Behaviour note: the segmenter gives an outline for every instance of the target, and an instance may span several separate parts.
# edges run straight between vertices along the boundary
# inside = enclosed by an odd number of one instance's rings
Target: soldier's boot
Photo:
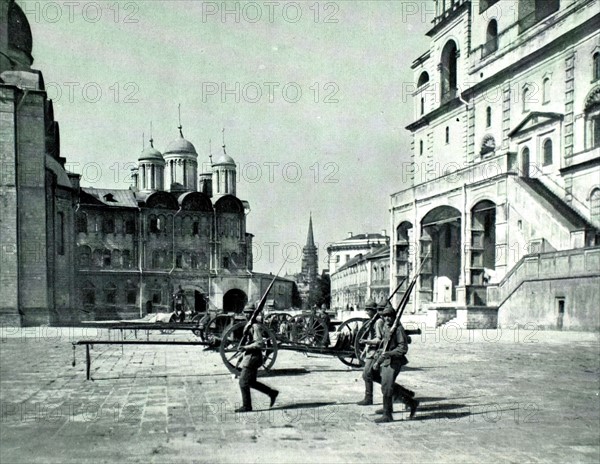
[[[393,421],[393,396],[384,396],[383,401],[383,407],[382,416],[374,421],[376,423],[385,423]]]
[[[372,405],[373,403],[373,397],[371,396],[365,395],[364,399],[356,403],[358,405],[363,406]]]
[[[418,407],[420,403],[419,401],[415,399],[411,399],[410,404],[409,402],[408,406],[410,409],[409,419],[413,419],[416,413]]]
[[[394,384],[393,397],[393,401],[396,403],[400,402],[404,404],[405,409],[409,409],[409,404],[415,394],[413,391],[409,390],[398,384]]]
[[[233,412],[239,413],[244,412],[248,412],[252,411],[252,405],[250,387],[245,387],[247,388],[241,388],[242,398],[242,407],[235,409],[235,411]]]
[[[398,388],[398,390],[402,396],[407,397],[414,398],[415,394],[415,392],[402,386],[403,385],[396,384]]]
[[[361,406],[372,405],[373,403],[373,384],[374,383],[365,381],[365,395],[364,399],[356,403],[356,404]]]

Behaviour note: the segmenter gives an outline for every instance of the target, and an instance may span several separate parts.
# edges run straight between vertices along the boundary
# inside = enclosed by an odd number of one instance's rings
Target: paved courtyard
[[[3,326],[0,330],[0,463],[188,463],[243,462],[276,463],[374,463],[564,463],[600,461],[599,341],[596,333],[536,331],[531,328],[497,331],[466,331],[451,327],[414,336],[409,355],[410,363],[400,376],[401,383],[416,391],[421,404],[415,419],[408,422],[406,412],[395,412],[395,423],[378,425],[373,422],[382,397],[377,390],[376,407],[361,407],[354,404],[364,394],[360,371],[349,369],[334,357],[308,357],[296,352],[280,351],[273,371],[262,380],[281,391],[275,408],[268,410],[267,398],[254,391],[255,413],[233,414],[241,399],[236,380],[225,370],[218,353],[191,346],[95,346],[92,352],[92,381],[85,381],[85,347],[75,349],[75,368],[71,342],[85,338],[108,338],[107,332],[95,329],[41,328],[16,329]],[[196,340],[190,332],[168,335],[152,333],[151,339]]]

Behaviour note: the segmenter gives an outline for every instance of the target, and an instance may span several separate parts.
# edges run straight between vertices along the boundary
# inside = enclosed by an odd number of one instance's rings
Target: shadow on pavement
[[[316,408],[334,405],[338,405],[340,403],[332,402],[309,402],[305,403],[297,403],[286,405],[278,406],[268,409],[263,410],[272,410],[270,411],[277,410],[297,409],[312,408]]]
[[[311,372],[304,368],[284,368],[282,369],[273,369],[269,371],[265,371],[261,373],[259,373],[259,377],[269,377],[286,376],[305,375]]]

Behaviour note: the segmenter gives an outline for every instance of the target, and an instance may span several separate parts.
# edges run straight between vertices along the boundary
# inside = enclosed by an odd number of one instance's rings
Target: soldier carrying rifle
[[[381,423],[392,422],[394,385],[402,366],[408,363],[406,356],[408,349],[409,339],[400,321],[403,313],[408,303],[411,293],[415,286],[420,273],[429,256],[428,252],[422,260],[421,264],[416,272],[402,297],[397,311],[390,305],[385,307],[380,314],[385,324],[378,326],[380,330],[379,339],[383,341],[380,350],[379,348],[372,370],[378,370],[381,377],[381,385],[383,397],[383,409],[375,412],[383,414],[374,422]],[[407,395],[402,395],[401,399],[410,410],[410,420],[415,416],[419,401],[414,399]],[[396,289],[397,291],[402,281]]]
[[[383,321],[380,317],[376,317],[377,305],[373,300],[368,300],[365,304],[365,310],[369,318],[368,322],[369,326],[365,337],[362,341],[365,345],[364,354],[365,352],[365,363],[363,371],[363,378],[365,385],[365,395],[363,399],[356,404],[365,407],[373,404],[373,386],[374,382],[381,384],[381,377],[379,371],[372,369],[377,352],[377,346],[381,344],[381,337]],[[400,400],[402,402],[405,397],[414,398],[414,392],[398,384],[394,384],[393,389],[393,401]]]
[[[242,406],[234,411],[237,412],[248,412],[252,411],[251,388],[255,389],[269,396],[270,400],[270,407],[273,406],[279,393],[278,391],[256,380],[258,371],[263,362],[262,350],[263,346],[263,340],[260,327],[256,320],[251,325],[244,344],[240,346],[240,351],[243,351],[243,357],[241,363],[241,373],[239,379],[239,385],[242,397]],[[252,304],[244,308],[244,312],[250,317],[256,310],[256,305]]]
[[[252,304],[243,309],[248,317],[238,348],[238,352],[242,352],[243,356],[241,360],[241,371],[239,379],[239,385],[242,397],[242,406],[234,411],[237,412],[248,412],[252,411],[251,393],[250,389],[253,388],[269,396],[271,408],[274,404],[280,392],[262,383],[257,381],[258,369],[262,366],[263,360],[262,351],[264,347],[264,343],[258,319],[261,315],[262,311],[266,305],[267,297],[274,284],[276,279],[288,260],[287,256],[278,273],[274,276],[258,304],[256,305]]]
[[[403,365],[407,365],[408,361],[405,355],[408,351],[408,337],[400,323],[394,331],[394,322],[396,318],[396,313],[390,305],[384,309],[381,315],[384,322],[377,327],[382,331],[379,335],[384,342],[384,348],[380,353],[374,364],[373,369],[378,367],[381,379],[381,386],[383,398],[383,409],[375,412],[382,413],[382,416],[374,421],[378,423],[393,422],[393,411],[394,387],[396,379]],[[407,405],[410,410],[409,419],[415,416],[419,401],[412,398],[408,395],[402,395],[401,400]]]

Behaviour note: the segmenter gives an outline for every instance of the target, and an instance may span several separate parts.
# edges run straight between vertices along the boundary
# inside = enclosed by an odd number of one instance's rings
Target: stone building
[[[128,190],[88,188],[79,186],[80,176],[64,170],[66,159],[60,155],[59,127],[54,118],[52,102],[47,99],[42,72],[32,69],[32,35],[26,16],[14,0],[0,0],[0,240],[1,322],[16,325],[74,322],[85,319],[119,319],[143,316],[149,312],[171,310],[172,295],[180,286],[185,293],[188,309],[204,310],[208,305],[229,311],[240,311],[247,302],[259,300],[273,276],[254,273],[252,269],[252,235],[245,230],[249,204],[236,196],[236,162],[225,152],[211,164],[210,172],[198,174],[197,154],[193,145],[184,139],[181,125],[179,134],[162,155],[151,143],[139,157],[137,170],[133,173],[134,185]],[[278,277],[270,296],[291,306],[292,281]]]
[[[335,310],[363,310],[365,302],[370,299],[374,300],[378,304],[386,301],[389,295],[390,263],[389,256],[391,248],[387,245],[381,245],[373,251],[364,255],[359,253],[337,269],[331,277],[331,308]]]
[[[331,288],[331,309],[345,309],[361,307],[366,299],[373,298],[371,284],[371,270],[366,256],[376,256],[380,258],[379,254],[384,247],[389,245],[389,237],[384,229],[381,234],[374,233],[360,234],[354,235],[351,231],[346,239],[332,244],[327,247]],[[389,283],[389,272],[386,278]],[[389,269],[389,262],[386,267]]]
[[[411,311],[429,311],[438,324],[453,318],[469,326],[533,322],[546,327],[599,327],[600,277],[600,19],[600,5],[597,0],[437,1],[433,27],[426,33],[431,40],[429,49],[414,61],[414,120],[407,128],[412,134],[411,162],[404,166],[402,183],[410,187],[391,195],[391,222],[394,229],[391,246],[391,287],[423,262],[421,275],[411,301]]]
[[[25,14],[14,1],[2,0],[0,4],[0,251],[0,285],[1,289],[0,321],[12,324],[47,322],[49,309],[64,310],[74,307],[75,279],[72,271],[75,262],[73,224],[79,176],[68,174],[64,168],[65,158],[60,156],[59,125],[54,119],[53,105],[45,93],[43,74],[31,67],[33,63],[31,30]]]

